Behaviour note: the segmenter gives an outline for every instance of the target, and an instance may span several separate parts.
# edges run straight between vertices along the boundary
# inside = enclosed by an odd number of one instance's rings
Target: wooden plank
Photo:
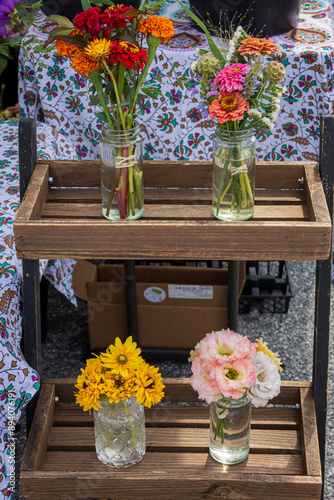
[[[212,163],[199,161],[190,163],[186,162],[176,162],[146,161],[143,166],[144,178],[144,184],[148,187],[186,187],[184,188],[204,187],[211,188],[212,184]],[[100,184],[100,165],[99,161],[87,160],[77,161],[58,160],[50,162],[50,174],[54,180],[53,186],[75,186],[98,187]],[[256,186],[261,187],[298,189],[300,186],[298,179],[302,178],[304,174],[304,162],[260,162],[256,164]]]
[[[143,220],[177,220],[181,221],[186,220],[214,220],[211,205],[197,205],[196,203],[187,205],[157,204],[145,205]],[[42,217],[54,220],[75,219],[99,219],[104,220],[102,213],[102,208],[101,204],[75,203],[47,203],[44,208]],[[275,205],[255,205],[254,212],[253,221],[260,220],[271,220],[275,221],[282,220],[304,221],[308,220],[308,211],[306,205]]]
[[[260,472],[264,474],[304,475],[303,461],[300,454],[285,454],[281,452],[274,454],[250,454],[243,463],[223,467],[206,453],[161,453],[157,452],[151,453],[146,453],[142,461],[137,463],[135,467],[126,468],[126,474],[121,475],[126,481],[139,476],[148,480],[151,476],[166,477],[166,469],[169,477],[175,480],[184,477],[194,477],[198,474],[212,479],[217,477],[222,471],[227,472],[254,474]],[[95,451],[74,452],[48,451],[43,462],[43,471],[54,471],[67,473],[69,471],[91,471],[100,472],[106,471],[106,467],[98,459]]]
[[[199,401],[197,392],[193,389],[189,383],[189,378],[164,378],[163,381],[165,385],[163,402],[197,402]],[[304,388],[306,389],[312,387],[312,383],[305,381],[284,381],[283,379],[280,394],[271,400],[271,404],[276,404],[295,405],[300,403],[300,388]],[[56,385],[56,396],[59,396],[59,401],[65,403],[74,402],[74,386],[76,383],[76,379],[45,379],[43,384],[52,384]]]
[[[154,426],[159,427],[198,427],[209,428],[209,406],[200,407],[196,406],[183,407],[175,406],[160,406],[149,409],[145,408],[145,423],[146,427]],[[279,429],[299,429],[300,425],[300,410],[293,408],[277,407],[269,408],[252,408],[252,420],[251,424],[254,429],[262,428]],[[77,426],[93,427],[93,415],[83,411],[78,405],[59,403],[55,406],[54,426],[79,427]]]
[[[47,447],[47,443],[51,428],[52,428],[55,405],[55,384],[43,384],[40,393],[37,405],[34,419],[32,424],[27,443],[22,464],[22,470],[31,471],[41,469]]]
[[[16,216],[16,221],[27,221],[40,218],[42,210],[47,198],[48,190],[49,168],[48,164],[40,163],[34,169],[30,182],[20,206],[19,210]]]
[[[301,408],[301,432],[307,475],[312,476],[321,476],[321,471],[318,436],[313,392],[312,388],[300,388]]]
[[[31,474],[27,478],[24,470],[21,476],[22,487],[25,500],[40,500],[61,498],[65,499],[86,498],[89,491],[89,499],[106,497],[110,500],[110,493],[119,500],[197,500],[227,498],[242,500],[320,500],[321,483],[319,478],[301,476],[252,474],[233,473],[230,467],[228,473],[223,474],[221,466],[216,472],[215,478],[208,478],[200,473],[191,477],[167,477],[161,474],[147,478],[138,475],[130,479],[124,480],[124,470],[111,470],[107,473],[101,474],[101,467],[98,476],[96,470],[87,470],[81,473],[75,472],[66,472],[60,482],[58,472],[49,472],[45,471]],[[203,461],[203,465],[206,469],[208,464]],[[137,470],[140,463],[135,466]]]
[[[133,222],[127,221],[111,222],[106,220],[96,221],[68,220],[56,221],[47,219],[29,223],[17,222],[14,228],[18,258],[95,258],[134,259],[162,259],[212,260],[302,260],[325,259],[329,257],[331,241],[331,224],[326,222],[322,223],[297,221],[268,221],[224,222],[216,220],[200,221],[149,221],[142,219]],[[93,244],[99,240],[98,248]]]
[[[310,213],[310,220],[321,221],[326,221],[330,220],[330,217],[323,188],[322,183],[318,169],[317,164],[313,164],[305,166],[305,188],[306,198],[308,201],[308,205]]]
[[[180,203],[194,201],[198,204],[211,204],[212,192],[211,188],[203,189],[193,189],[179,188],[175,189],[163,188],[144,188],[144,193],[145,207],[147,203]],[[99,188],[73,188],[69,189],[63,188],[51,188],[49,193],[47,202],[70,203],[76,202],[85,203],[101,203],[101,192]],[[284,189],[255,189],[255,203],[279,203],[294,204],[305,203],[305,194],[304,189],[300,190]]]
[[[166,428],[146,427],[146,445],[147,451],[151,452],[204,453],[208,451],[209,443],[209,429],[205,428],[191,427],[193,428],[179,427]],[[252,452],[272,453],[276,453],[280,452],[285,454],[294,453],[300,454],[302,450],[299,432],[295,430],[255,429],[251,429],[250,446]],[[50,432],[48,443],[48,451],[64,451],[64,453],[71,451],[95,451],[95,438],[93,429],[89,427],[80,427],[76,428],[74,433],[72,427],[53,427]]]

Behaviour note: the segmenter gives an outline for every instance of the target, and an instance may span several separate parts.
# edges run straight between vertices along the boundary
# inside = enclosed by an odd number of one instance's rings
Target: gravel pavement
[[[283,378],[287,380],[312,380],[313,342],[315,261],[299,262],[295,261],[290,263],[292,280],[295,290],[295,296],[290,302],[288,314],[260,314],[256,308],[252,308],[251,313],[239,315],[238,333],[249,336],[251,340],[261,337],[268,342],[270,348],[274,351],[278,351],[284,364]],[[50,285],[49,289],[48,322],[48,333],[43,345],[43,377],[48,378],[72,378],[77,376],[84,364],[84,357],[89,351],[87,335],[86,304],[80,300],[77,309],[72,305]],[[334,399],[333,395],[334,383],[334,354],[332,345],[330,360],[328,396],[329,408],[328,412],[325,490],[325,500],[334,500]],[[187,362],[159,361],[149,360],[159,366],[164,377],[190,377],[190,367]],[[18,477],[26,440],[25,435],[25,419],[23,414],[16,433],[17,441],[17,479]],[[19,487],[13,500],[21,500],[22,496]],[[334,309],[334,302],[332,293],[332,312]],[[333,323],[330,331],[333,339]]]

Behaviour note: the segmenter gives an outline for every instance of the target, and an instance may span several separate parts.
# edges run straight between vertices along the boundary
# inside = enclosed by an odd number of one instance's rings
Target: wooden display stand
[[[255,213],[251,221],[230,223],[219,221],[211,214],[211,163],[168,163],[148,162],[144,165],[145,179],[145,214],[139,221],[109,222],[102,217],[99,187],[99,162],[39,162],[34,170],[14,225],[16,246],[19,257],[23,258],[23,288],[25,307],[25,336],[27,361],[37,369],[41,355],[39,323],[38,278],[38,258],[187,259],[248,260],[318,260],[317,266],[313,395],[312,385],[308,383],[286,382],[276,402],[285,406],[254,411],[251,452],[247,461],[232,468],[217,463],[208,455],[208,412],[204,408],[170,410],[169,406],[148,412],[148,451],[141,463],[132,468],[121,470],[108,469],[99,462],[93,451],[94,447],[92,420],[79,409],[66,403],[73,401],[73,381],[47,381],[42,390],[22,469],[21,483],[25,498],[82,498],[78,492],[82,487],[89,498],[185,499],[224,498],[281,499],[315,499],[321,497],[321,464],[324,468],[329,321],[330,311],[331,222],[333,182],[329,174],[333,154],[325,155],[324,149],[321,156],[327,177],[321,181],[316,163],[257,163]],[[192,391],[187,382],[169,380],[167,398],[171,401],[188,401]],[[33,152],[32,137],[23,121],[22,135]],[[332,118],[328,123],[327,137],[334,143],[334,128]],[[32,166],[23,161],[21,173],[27,170],[30,178]],[[317,440],[317,425],[320,442],[320,461]],[[29,304],[34,306],[33,315],[29,316]],[[67,437],[74,452],[66,445]],[[53,402],[56,394],[60,403]],[[197,400],[193,393],[189,400]]]

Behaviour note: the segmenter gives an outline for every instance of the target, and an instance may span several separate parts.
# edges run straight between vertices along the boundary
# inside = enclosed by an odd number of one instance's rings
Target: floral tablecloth
[[[31,399],[39,388],[39,376],[26,362],[20,349],[22,328],[21,285],[22,273],[21,264],[16,255],[13,231],[13,224],[19,205],[19,168],[18,145],[18,121],[0,122],[0,425],[1,430],[0,439],[0,498],[11,498],[10,489],[8,483],[11,477],[12,468],[15,463],[15,440],[14,425],[19,419],[22,409]],[[48,125],[38,123],[38,159],[77,159],[75,148],[68,141]],[[73,293],[72,282],[72,272],[75,261],[69,260],[42,260],[40,264],[40,270],[56,288],[76,305],[76,300]]]
[[[274,37],[281,49],[280,59],[287,71],[285,83],[287,88],[281,103],[281,111],[274,129],[258,135],[257,159],[294,161],[298,160],[317,161],[319,145],[319,114],[332,114],[333,102],[333,35],[330,0],[303,0],[298,27],[287,34]],[[212,154],[211,139],[215,125],[199,107],[197,85],[195,80],[190,91],[182,90],[175,82],[175,76],[190,75],[189,65],[197,58],[197,49],[206,45],[205,36],[191,27],[185,10],[174,0],[165,0],[159,13],[172,19],[176,27],[176,34],[168,43],[159,47],[155,61],[151,67],[149,77],[154,78],[158,75],[162,76],[161,93],[157,100],[143,99],[140,108],[140,121],[142,128],[145,159],[195,160],[210,159]],[[95,117],[86,93],[78,94],[86,89],[84,79],[72,70],[69,60],[54,54],[40,54],[33,56],[30,50],[28,58],[21,54],[19,85],[19,99],[22,116],[33,117],[52,125],[69,137],[75,145],[80,158],[96,158],[99,153],[98,141],[101,124]],[[40,29],[33,28],[38,40],[48,36]],[[39,25],[43,29],[45,16],[41,15]],[[173,78],[166,75],[174,65]],[[182,0],[185,5],[189,0]],[[45,67],[39,66],[40,61]]]

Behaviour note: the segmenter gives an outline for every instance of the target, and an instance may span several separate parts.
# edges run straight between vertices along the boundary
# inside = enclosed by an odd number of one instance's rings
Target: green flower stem
[[[112,81],[114,88],[117,104],[118,111],[121,119],[122,125],[124,130],[126,130],[126,126],[122,109],[120,97],[117,83],[112,71],[111,72],[105,60],[103,60],[103,65],[107,71]]]
[[[101,80],[100,80],[98,71],[94,71],[88,74],[89,78],[94,86],[98,95],[100,101],[109,125],[112,130],[116,129],[115,128],[112,122],[109,110],[106,103],[105,99],[102,85]]]
[[[241,191],[242,199],[241,204],[242,208],[246,208],[248,203],[247,202],[247,197],[245,184],[244,179],[244,175],[243,177],[244,172],[240,174],[238,174]]]
[[[255,204],[254,203],[254,200],[252,191],[247,173],[243,173],[247,192],[250,200],[251,205]]]
[[[232,183],[232,179],[230,179],[230,180],[224,191],[221,196],[219,202],[219,206],[222,203],[223,199],[225,196]]]
[[[147,75],[149,69],[154,59],[157,49],[158,45],[153,44],[149,44],[148,51],[148,62],[145,67],[139,79],[133,98],[133,102],[131,110],[129,114],[132,118],[135,108],[138,95],[139,92],[142,86]]]
[[[133,174],[134,178],[135,191],[136,193],[138,205],[139,210],[142,209],[143,205],[142,195],[142,191],[141,187],[142,183],[142,177],[143,173],[139,171],[135,171]]]
[[[232,148],[229,151],[227,159],[225,160],[223,169],[220,176],[218,189],[217,204],[217,209],[216,213],[218,217],[220,205],[221,200],[220,200],[223,187],[227,171],[228,166],[233,153]]]

